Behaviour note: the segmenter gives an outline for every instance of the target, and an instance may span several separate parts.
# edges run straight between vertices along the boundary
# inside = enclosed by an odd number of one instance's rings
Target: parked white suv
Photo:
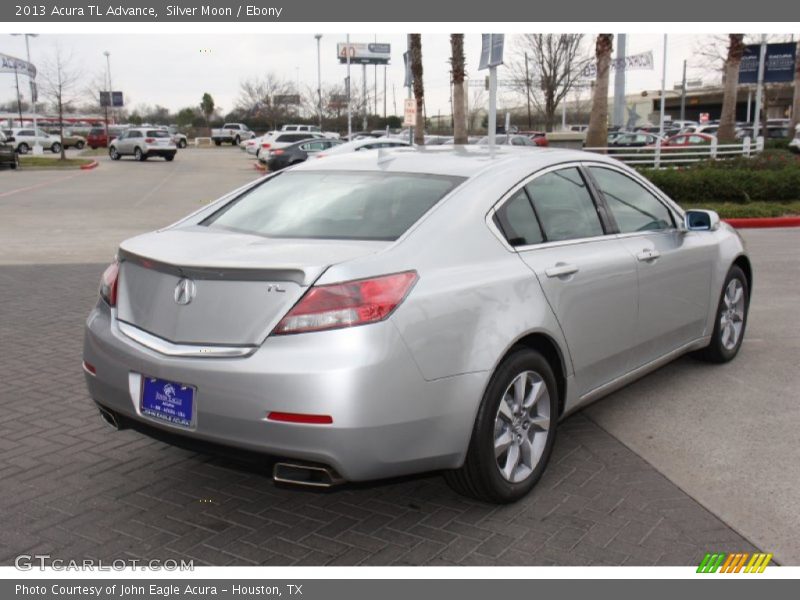
[[[280,131],[285,132],[301,132],[320,133],[325,137],[331,139],[339,139],[340,135],[335,132],[324,132],[317,125],[294,124],[287,124],[282,126]]]
[[[109,155],[112,160],[118,160],[125,155],[131,155],[138,161],[143,161],[152,156],[159,156],[170,162],[174,159],[177,149],[169,132],[164,129],[156,128],[133,128],[123,133],[112,141],[109,147]]]
[[[37,143],[45,149],[57,153],[61,152],[62,146],[59,137],[54,135],[50,135],[40,129],[34,130],[33,126],[28,128],[20,128],[12,129],[10,136],[14,138],[15,147],[17,152],[22,155],[27,154]]]

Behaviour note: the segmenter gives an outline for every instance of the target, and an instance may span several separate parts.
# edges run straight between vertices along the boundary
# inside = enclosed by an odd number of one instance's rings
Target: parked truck
[[[212,129],[211,136],[214,143],[219,146],[223,143],[230,143],[238,146],[241,141],[253,138],[255,135],[247,126],[241,123],[225,123],[221,129]]]

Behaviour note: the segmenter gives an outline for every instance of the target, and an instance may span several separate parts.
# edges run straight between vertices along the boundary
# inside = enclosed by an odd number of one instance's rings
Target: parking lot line
[[[0,198],[10,196],[19,193],[33,190],[45,187],[71,179],[81,175],[85,174],[85,171],[79,170],[77,172],[58,179],[43,182],[30,186],[18,188],[0,193]]]

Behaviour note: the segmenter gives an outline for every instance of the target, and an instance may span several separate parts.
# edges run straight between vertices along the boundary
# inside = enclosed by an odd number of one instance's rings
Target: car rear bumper
[[[176,146],[154,147],[151,146],[146,149],[145,153],[148,157],[153,156],[157,156],[161,157],[168,156],[172,156],[176,154],[177,150]]]
[[[280,457],[311,461],[331,466],[346,480],[359,481],[460,466],[463,461],[487,373],[472,373],[426,382],[391,321],[348,329],[268,338],[256,352],[246,358],[184,358],[163,356],[120,333],[113,311],[101,301],[90,315],[85,330],[84,361],[92,366],[96,374],[86,373],[87,388],[94,401],[124,417],[180,436]],[[142,376],[155,377],[195,387],[196,421],[193,429],[184,429],[143,416],[139,409]],[[333,424],[315,425],[270,421],[266,416],[272,411],[332,416]]]

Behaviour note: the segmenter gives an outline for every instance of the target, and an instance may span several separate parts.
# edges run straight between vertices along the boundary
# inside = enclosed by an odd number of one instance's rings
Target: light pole
[[[31,97],[31,108],[33,115],[33,123],[35,135],[35,138],[33,150],[34,155],[43,153],[43,150],[39,143],[38,129],[36,109],[37,92],[34,80],[29,71],[29,78]],[[27,62],[31,64],[29,41],[29,37],[38,37],[38,34],[32,34],[27,33],[23,34],[11,34],[14,35],[24,35],[25,39]]]
[[[103,53],[107,60],[107,64],[106,79],[105,83],[107,92],[107,99],[105,105],[105,123],[106,143],[110,145],[109,132],[109,109],[112,102],[110,67],[110,52],[106,50]]]
[[[315,34],[315,38],[317,42],[318,76],[318,85],[317,89],[318,101],[318,110],[319,126],[322,130],[322,106],[321,83],[321,51],[320,46],[321,42],[322,34]]]

